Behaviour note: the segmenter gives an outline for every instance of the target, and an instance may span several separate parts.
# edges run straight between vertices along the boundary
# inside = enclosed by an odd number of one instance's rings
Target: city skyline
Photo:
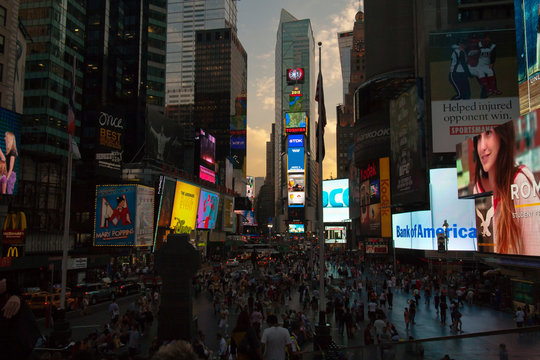
[[[362,8],[362,2],[355,0],[340,0],[330,3],[320,0],[307,3],[296,0],[288,1],[279,0],[274,2],[259,2],[238,1],[238,27],[239,37],[248,54],[248,93],[247,120],[248,124],[247,147],[247,173],[251,176],[265,176],[266,159],[256,155],[265,153],[266,142],[270,140],[271,125],[274,121],[274,55],[276,36],[282,7],[299,19],[310,19],[316,43],[322,41],[322,71],[325,87],[325,100],[328,122],[325,130],[326,156],[323,163],[323,178],[336,177],[336,105],[342,102],[342,82],[337,33],[352,29],[357,11]],[[261,17],[261,14],[269,14],[269,17]],[[318,51],[316,51],[316,61],[318,64]],[[254,112],[261,110],[260,114]]]

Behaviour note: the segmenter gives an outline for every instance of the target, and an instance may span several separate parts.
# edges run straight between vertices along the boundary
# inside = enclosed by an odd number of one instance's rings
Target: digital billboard
[[[216,175],[214,171],[210,170],[205,167],[201,165],[199,167],[199,178],[206,181],[213,183],[216,183]]]
[[[217,217],[219,204],[219,195],[215,193],[202,189],[200,191],[199,203],[197,217],[197,229],[214,229]]]
[[[325,225],[325,243],[328,244],[343,244],[347,242],[346,237],[346,227],[344,226],[331,226]]]
[[[288,174],[288,191],[291,192],[301,192],[305,191],[305,177],[304,173],[300,173],[298,174],[290,173],[292,174]]]
[[[304,135],[288,135],[287,140],[288,138],[288,147],[304,147]]]
[[[182,143],[178,137],[183,131],[178,123],[174,122],[168,120],[162,108],[156,105],[147,105],[146,118],[146,142],[144,148],[146,155],[149,159],[155,159],[157,162],[170,164],[182,169],[183,163],[183,156],[177,156],[183,152]]]
[[[540,47],[539,1],[537,0],[514,0],[515,27],[517,54],[517,76],[519,91],[520,113],[524,114],[540,107],[540,83],[538,80],[540,77]]]
[[[236,210],[234,211],[237,215],[238,213],[242,219],[242,224],[246,226],[253,226],[257,225],[257,222],[255,218],[255,214],[253,211],[249,210]]]
[[[304,172],[305,168],[305,151],[303,147],[294,147],[288,149],[288,172]]]
[[[114,185],[98,185],[96,188],[96,209],[94,233],[94,246],[135,246],[135,216],[137,207],[136,198],[136,185],[130,185],[120,186]]]
[[[540,250],[540,182],[540,110],[536,110],[512,121],[494,128],[458,145],[457,150],[459,157],[456,159],[458,166],[462,166],[460,196],[491,197],[490,201],[476,201],[476,220],[480,250],[491,247],[495,253],[540,256]],[[463,167],[466,162],[467,168]]]
[[[349,179],[336,179],[334,180],[323,180],[323,222],[326,223],[342,222],[349,219]]]
[[[291,68],[286,70],[287,82],[288,85],[301,84],[305,83],[304,82],[304,69],[302,68]]]
[[[388,157],[370,161],[362,167],[358,168],[359,180],[360,218],[362,233],[366,235],[373,236],[392,237],[391,219],[390,162]]]
[[[285,114],[285,133],[302,133],[306,132],[307,126],[307,117],[306,112],[289,112]]]
[[[303,192],[288,192],[288,206],[291,207],[301,207],[305,206],[305,192],[301,191]]]
[[[18,191],[18,184],[17,177],[20,178],[19,165],[19,152],[21,148],[20,135],[20,127],[21,115],[0,107],[0,183],[1,185],[0,190],[3,195],[15,195]]]
[[[170,226],[174,233],[189,233],[196,228],[196,223],[197,211],[199,202],[200,188],[198,187],[182,181],[177,181],[172,214],[170,224]]]
[[[200,156],[201,164],[211,170],[215,170],[215,155],[216,141],[214,137],[210,134],[206,132],[202,129],[199,130],[200,152]]]
[[[231,148],[231,149],[240,150],[246,149],[246,136],[242,135],[238,136],[238,135],[234,136],[231,136],[230,142]]]
[[[124,139],[124,135],[126,124],[124,112],[120,107],[107,107],[98,112],[89,111],[89,116],[96,117],[97,136],[96,147],[96,159],[97,169],[99,173],[110,176],[121,176],[121,166],[123,157]]]
[[[231,197],[224,197],[223,202],[223,231],[230,232],[234,231],[234,199]]]
[[[297,86],[294,89],[289,96],[289,112],[301,112],[303,109],[303,95]]]
[[[478,134],[495,125],[501,124],[519,116],[519,102],[518,98],[515,31],[511,29],[433,33],[429,37],[430,48],[429,52],[430,64],[433,152],[454,152],[456,144],[473,135]]]
[[[304,233],[305,231],[305,229],[304,224],[289,224],[289,233],[294,234]]]
[[[153,246],[154,220],[154,188],[145,186],[138,185],[136,188],[136,198],[135,229],[135,246]]]

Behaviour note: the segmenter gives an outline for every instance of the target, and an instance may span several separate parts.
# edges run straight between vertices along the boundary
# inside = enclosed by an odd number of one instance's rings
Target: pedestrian
[[[409,301],[409,306],[410,320],[411,324],[415,324],[416,306],[416,302],[412,300]]]
[[[516,312],[515,315],[516,326],[519,328],[523,327],[524,322],[525,318],[525,314],[521,307],[518,307]]]
[[[502,342],[499,346],[499,360],[508,360],[508,353],[506,347],[507,346],[503,343]]]
[[[441,323],[444,324],[446,323],[446,311],[448,307],[449,306],[445,303],[447,302],[441,302],[439,306],[440,308],[440,313]]]
[[[135,324],[132,324],[129,332],[128,351],[131,358],[135,357],[135,356],[139,351],[139,346],[140,334]]]
[[[391,311],[392,310],[393,304],[393,294],[391,290],[391,288],[389,288],[388,290],[387,297],[388,307]]]
[[[404,314],[404,319],[406,327],[407,332],[409,328],[410,319],[410,315],[409,311],[407,307],[405,307]]]
[[[290,354],[292,351],[291,340],[290,335],[288,330],[280,326],[275,315],[272,314],[267,317],[267,322],[269,327],[264,330],[261,341],[262,345],[262,350],[264,354],[264,358],[267,360],[286,360],[286,348]]]
[[[118,318],[120,314],[120,311],[119,306],[116,301],[114,298],[109,306],[109,312],[111,316],[111,322],[114,324]]]
[[[244,310],[239,313],[236,325],[231,334],[231,353],[236,360],[249,360],[253,359],[258,360],[262,360],[262,355],[261,348],[255,329],[251,326],[249,314]]]
[[[221,334],[227,334],[227,333],[229,326],[229,322],[228,324],[229,318],[229,312],[227,307],[225,303],[223,303],[221,309],[220,313],[220,317],[218,325],[219,330],[223,333]]]
[[[218,345],[218,352],[219,360],[228,360],[229,354],[228,350],[227,343],[221,332],[217,332],[216,337],[217,337]]]

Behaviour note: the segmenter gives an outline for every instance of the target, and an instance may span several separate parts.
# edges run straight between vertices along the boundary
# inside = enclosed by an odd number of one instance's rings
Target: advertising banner
[[[491,201],[476,203],[477,228],[479,243],[483,244],[480,250],[492,246],[494,253],[539,256],[540,254],[540,144],[540,109],[492,129],[458,145],[457,150],[460,156],[456,159],[458,165],[462,166],[460,194],[464,196],[485,197],[492,197]],[[495,198],[493,193],[494,187],[498,187],[498,193]],[[492,207],[486,207],[490,202]]]
[[[5,159],[5,161],[0,161],[0,192],[2,196],[11,195],[16,195],[18,191],[18,180],[21,176],[19,168],[21,144],[20,139],[20,129],[21,115],[0,107],[0,151]]]
[[[349,219],[349,179],[337,179],[333,180],[323,180],[323,223],[332,223],[336,222],[339,223]]]
[[[289,112],[285,114],[285,133],[305,133],[307,129],[307,117],[306,112]]]
[[[401,95],[396,99],[390,101],[391,149],[391,167],[393,176],[391,180],[392,201],[395,205],[400,204],[405,204],[426,199],[426,183],[424,174],[423,145],[422,127],[421,126],[423,110],[419,108],[418,100],[419,98],[417,85],[415,85]]]
[[[288,148],[288,172],[304,172],[305,168],[305,151],[303,147],[299,147],[295,148]]]
[[[287,136],[288,142],[288,147],[304,147],[304,135],[289,135]]]
[[[256,221],[254,212],[250,210],[237,210],[233,211],[237,214],[239,214],[242,219],[242,224],[245,226],[253,226],[257,225],[257,221]]]
[[[392,237],[391,214],[391,202],[390,179],[389,157],[379,159],[380,177],[380,194],[381,216],[381,237]],[[378,185],[375,179],[370,185],[370,196],[376,197],[378,189]]]
[[[204,180],[215,184],[216,182],[216,175],[214,171],[210,170],[205,167],[201,165],[199,167],[199,178],[202,180]]]
[[[170,224],[170,226],[174,233],[185,233],[189,234],[196,226],[197,211],[199,202],[200,188],[198,187],[182,181],[177,181],[172,214]]]
[[[21,211],[19,212],[15,212],[7,213],[4,222],[2,230],[2,244],[7,245],[24,245],[25,235],[26,230],[27,226],[26,214]]]
[[[154,224],[153,226],[154,216],[154,188],[145,186],[138,185],[136,188],[136,194],[135,239],[135,246],[152,246],[153,242]]]
[[[223,202],[224,202],[223,209],[223,231],[230,232],[234,231],[234,199],[230,197],[224,197]]]
[[[539,0],[514,0],[517,56],[518,71],[517,71],[519,91],[520,114],[524,114],[540,107],[540,66],[539,10]]]
[[[182,168],[183,157],[178,155],[183,153],[182,142],[180,138],[184,133],[179,124],[168,120],[163,111],[159,106],[151,105],[147,105],[146,120],[147,125],[145,151],[148,158],[157,160],[157,162],[169,164],[177,167]]]
[[[200,155],[201,165],[212,171],[215,171],[215,155],[216,141],[214,137],[210,134],[206,132],[202,129],[199,129]]]
[[[96,159],[97,171],[102,174],[110,176],[119,176],[121,173],[122,157],[124,146],[124,136],[126,124],[124,110],[120,107],[106,107],[94,113],[96,118],[97,137],[96,146]]]
[[[304,233],[305,231],[305,229],[304,224],[289,224],[289,233],[294,234]]]
[[[165,178],[163,178],[162,185],[161,196],[161,200],[159,210],[158,227],[164,227],[169,228],[171,223],[171,219],[174,200],[175,196],[176,180]]]
[[[136,198],[136,194],[137,190],[135,185],[98,185],[96,188],[96,211],[94,237],[94,246],[135,246],[135,215],[137,207]]]
[[[325,228],[325,243],[328,244],[342,244],[346,243],[346,227],[344,226],[330,226],[326,225]]]
[[[519,105],[516,67],[515,32],[512,28],[507,30],[490,30],[463,32],[432,33],[429,38],[430,46],[429,52],[430,62],[433,152],[454,152],[456,144],[473,135],[478,134],[495,125],[501,124],[519,116]]]
[[[291,192],[301,192],[305,191],[305,177],[304,173],[300,173],[298,174],[294,173],[290,173],[289,175],[288,173],[288,191]]]
[[[388,237],[392,237],[391,214],[391,198],[390,183],[389,158],[387,157],[370,161],[359,169],[359,178],[360,184],[359,189],[361,230],[364,235]]]
[[[366,244],[366,254],[387,254],[388,252],[388,247],[387,245],[373,244]]]
[[[241,94],[235,98],[235,113],[231,117],[230,133],[231,161],[234,169],[242,170],[242,176],[246,177],[246,161],[247,127],[247,98],[245,94]]]
[[[217,217],[218,210],[219,204],[219,195],[215,193],[202,189],[201,189],[200,193],[200,197],[197,218],[197,229],[214,229]]]
[[[288,195],[288,206],[291,207],[301,207],[305,206],[305,192],[289,192]]]

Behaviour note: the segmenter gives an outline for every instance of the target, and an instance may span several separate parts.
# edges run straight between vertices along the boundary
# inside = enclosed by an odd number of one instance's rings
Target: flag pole
[[[73,150],[72,146],[74,126],[72,129],[70,122],[70,111],[75,111],[71,108],[68,112],[67,129],[68,127],[68,151],[67,168],[66,189],[65,204],[64,225],[64,229],[62,245],[61,284],[60,308],[65,310],[65,304],[67,281],[67,264],[69,245],[69,228],[70,222],[71,200],[72,169],[72,164]],[[70,104],[68,107],[73,106],[75,88],[76,58],[74,55],[72,74],[72,84]],[[72,115],[73,116],[72,120],[74,121],[74,112]]]
[[[323,125],[319,113],[318,129],[319,139],[318,137],[319,171],[319,187],[318,216],[319,220],[318,224],[319,244],[320,248],[319,255],[319,274],[320,290],[319,313],[319,325],[323,325],[326,323],[325,316],[326,301],[325,294],[325,257],[323,223],[323,207],[322,203],[323,195],[323,188],[322,184],[323,178],[322,164],[323,158]],[[319,52],[319,74],[321,74],[321,54],[322,42],[318,42]],[[323,101],[323,99],[319,99],[319,101]],[[321,88],[322,84],[320,84]]]

